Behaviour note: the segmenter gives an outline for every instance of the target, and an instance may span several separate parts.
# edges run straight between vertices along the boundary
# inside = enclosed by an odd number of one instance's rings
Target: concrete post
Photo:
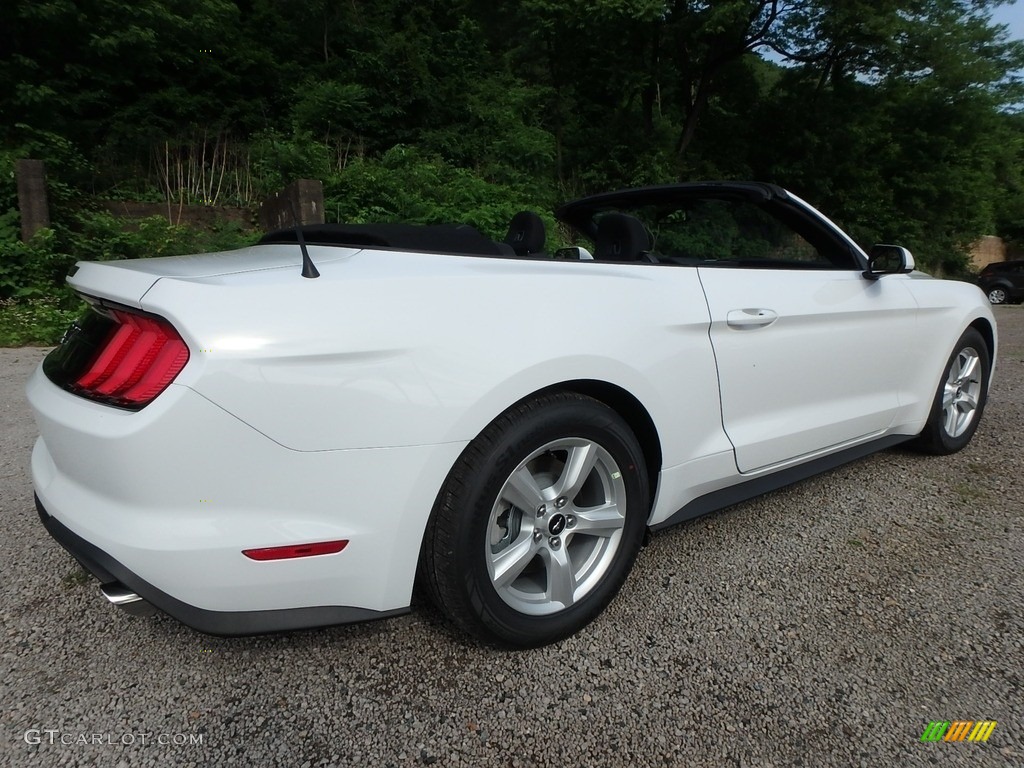
[[[22,159],[16,161],[15,169],[17,182],[18,202],[21,221],[21,232],[22,240],[27,242],[42,228],[49,227],[50,222],[46,186],[44,162],[40,160]]]
[[[292,183],[263,202],[260,207],[259,220],[263,231],[272,231],[292,227],[298,224],[324,224],[324,202],[322,181],[307,179],[301,179]]]

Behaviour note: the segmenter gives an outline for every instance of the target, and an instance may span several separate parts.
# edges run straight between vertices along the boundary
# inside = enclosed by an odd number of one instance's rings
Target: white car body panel
[[[711,337],[718,363],[725,429],[735,447],[738,469],[746,473],[824,449],[884,433],[901,410],[900,394],[908,375],[908,357],[917,335],[917,319],[904,276],[896,275],[869,282],[856,271],[704,268],[698,269],[712,314]],[[735,326],[730,320],[731,313],[764,313],[766,325]],[[840,338],[844,354],[834,354]]]
[[[283,297],[278,274],[261,272],[192,280],[162,279],[143,297],[142,308],[168,318],[199,353],[175,382],[190,387],[281,444],[298,451],[406,446],[470,440],[502,410],[533,392],[559,382],[588,379],[611,383],[633,393],[657,419],[690,425],[664,434],[663,455],[671,465],[730,447],[722,434],[712,351],[706,346],[708,311],[695,270],[652,270],[630,265],[474,259],[470,257],[365,251],[320,267],[321,278],[303,281]],[[277,305],[279,314],[253,317],[249,307]],[[643,317],[642,323],[624,325],[622,316]],[[457,346],[442,338],[458,328]]]
[[[908,359],[906,384],[900,392],[904,408],[900,420],[894,427],[907,434],[917,434],[925,423],[935,390],[951,350],[949,339],[958,337],[962,330],[977,322],[987,323],[995,334],[997,329],[990,307],[979,303],[982,299],[987,302],[983,292],[975,285],[964,282],[935,279],[918,271],[903,278],[918,308],[918,328]],[[997,359],[993,354],[990,378],[996,374]]]
[[[86,295],[113,300],[128,306],[141,308],[141,298],[160,278],[173,277],[195,278],[221,276],[245,272],[279,269],[286,267],[292,269],[295,259],[294,248],[280,245],[267,245],[231,251],[186,256],[103,262],[78,262],[69,283]],[[322,249],[320,256],[324,262],[345,258],[355,252],[353,248]]]
[[[407,607],[423,528],[436,492],[465,444],[367,450],[296,452],[278,445],[186,387],[175,385],[151,407],[135,414],[95,404],[54,388],[37,370],[28,386],[31,404],[38,414],[41,435],[33,451],[32,470],[37,494],[45,508],[72,531],[111,554],[141,578],[154,585],[174,584],[171,596],[202,609],[220,611],[297,608],[311,606],[358,606],[379,612]],[[283,543],[347,538],[349,545],[336,555],[267,563],[249,560],[240,551]],[[203,425],[203,437],[197,440],[196,425]]]

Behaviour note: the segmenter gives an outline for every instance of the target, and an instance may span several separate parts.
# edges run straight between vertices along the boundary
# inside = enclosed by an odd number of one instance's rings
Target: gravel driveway
[[[408,616],[376,623],[267,637],[225,640],[199,634],[164,616],[135,620],[110,607],[73,559],[44,533],[33,507],[27,460],[36,432],[22,393],[25,379],[45,352],[35,349],[0,350],[0,562],[3,571],[0,765],[475,766],[1024,766],[1024,476],[1024,307],[996,307],[1003,347],[988,410],[972,446],[953,457],[931,458],[893,449],[781,491],[661,533],[646,548],[618,600],[582,634],[541,650],[510,653],[478,647],[450,631],[433,610],[421,604]],[[921,743],[928,721],[997,720],[988,743]]]

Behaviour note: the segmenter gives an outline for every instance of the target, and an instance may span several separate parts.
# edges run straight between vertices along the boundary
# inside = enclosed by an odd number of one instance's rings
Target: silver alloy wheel
[[[486,551],[488,571],[496,592],[505,603],[522,614],[547,615],[569,608],[599,584],[617,554],[625,523],[626,488],[620,469],[608,451],[593,441],[581,438],[564,438],[549,443],[531,453],[507,478],[490,513]]]
[[[1005,289],[996,287],[989,290],[987,295],[990,303],[996,305],[1005,303],[1007,299]]]
[[[961,349],[950,366],[943,392],[942,404],[943,410],[943,426],[946,433],[953,438],[959,437],[968,429],[975,417],[981,393],[982,373],[979,355],[975,348],[967,346]]]

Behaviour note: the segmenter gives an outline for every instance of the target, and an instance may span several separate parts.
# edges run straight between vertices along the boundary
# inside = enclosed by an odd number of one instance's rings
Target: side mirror
[[[915,262],[913,256],[907,248],[895,245],[877,244],[870,251],[867,271],[863,271],[863,276],[870,280],[875,280],[886,274],[905,274],[911,272],[915,269]]]

